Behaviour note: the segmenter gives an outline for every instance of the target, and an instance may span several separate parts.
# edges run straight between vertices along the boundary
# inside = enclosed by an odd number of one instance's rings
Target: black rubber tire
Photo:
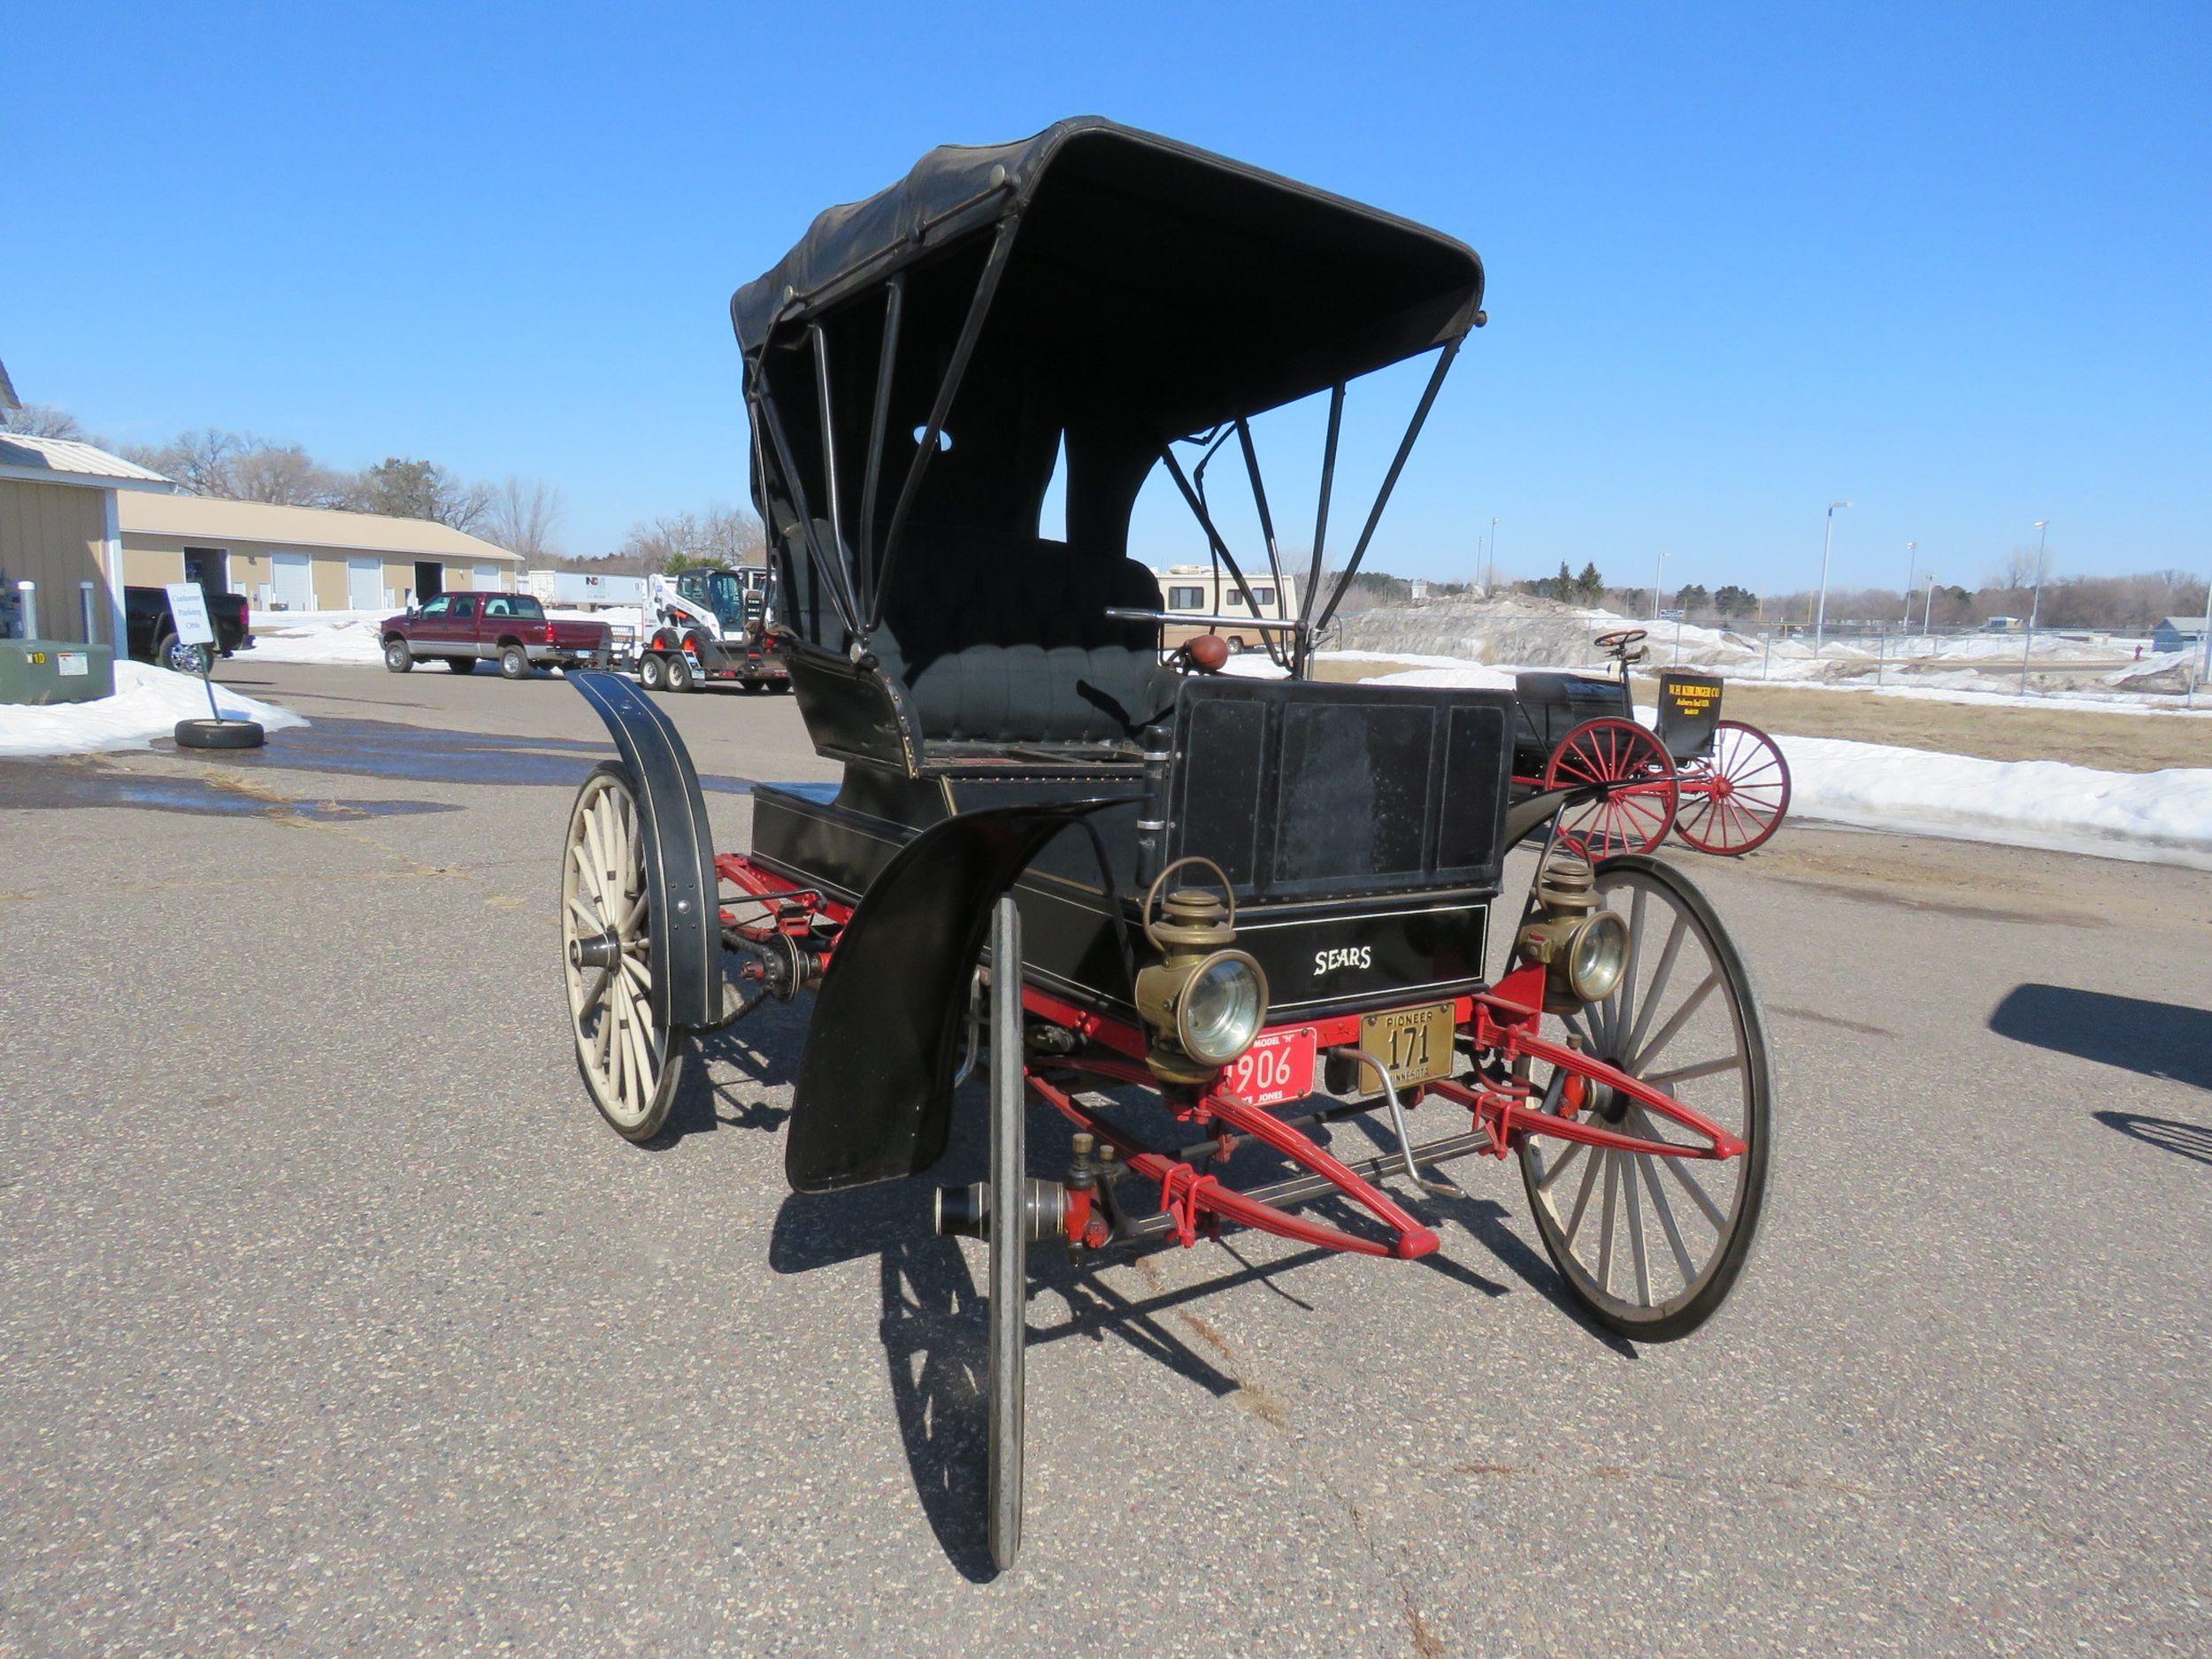
[[[638,669],[638,677],[641,687],[648,691],[660,692],[667,689],[666,658],[658,651],[648,651],[641,658]]]
[[[411,649],[404,640],[391,640],[384,647],[384,662],[388,672],[403,673],[410,672],[414,665],[414,659]]]
[[[174,742],[181,749],[230,750],[260,748],[265,741],[265,730],[257,722],[238,719],[191,718],[178,722],[174,729]]]
[[[498,661],[499,672],[503,679],[513,680],[527,679],[531,673],[531,664],[526,649],[519,645],[511,644],[502,649]]]
[[[1730,1236],[1722,1246],[1718,1263],[1693,1296],[1667,1313],[1624,1317],[1586,1294],[1562,1257],[1563,1245],[1555,1225],[1535,1187],[1532,1169],[1525,1152],[1520,1158],[1525,1191],[1540,1240],[1562,1279],[1563,1288],[1600,1325],[1637,1341],[1668,1341],[1689,1335],[1720,1307],[1741,1275],[1758,1231],[1769,1180],[1772,1138],[1774,1083],[1771,1060],[1756,988],[1735,944],[1702,893],[1675,866],[1646,855],[1629,854],[1606,861],[1596,869],[1601,884],[1609,872],[1627,868],[1672,889],[1711,943],[1713,957],[1730,980],[1743,1022],[1742,1039],[1756,1084],[1746,1121],[1747,1165],[1743,1189]]]
[[[667,689],[672,693],[688,693],[697,689],[699,681],[688,657],[680,654],[671,654],[666,659]]]
[[[449,657],[444,660],[449,670],[457,674],[468,674],[473,672],[478,664],[478,659],[472,657]]]

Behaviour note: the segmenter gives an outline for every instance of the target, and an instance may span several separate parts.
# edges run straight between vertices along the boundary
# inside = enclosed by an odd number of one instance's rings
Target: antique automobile
[[[1560,843],[1587,858],[1655,851],[1671,831],[1701,852],[1741,856],[1764,844],[1780,826],[1792,795],[1790,770],[1778,743],[1757,726],[1720,717],[1724,686],[1719,677],[1671,670],[1658,677],[1655,730],[1637,721],[1628,672],[1644,655],[1645,629],[1624,629],[1600,635],[1593,643],[1616,661],[1617,676],[1532,672],[1516,675],[1515,787],[1525,794],[1588,783],[1612,786],[1570,803],[1556,818]]]
[[[1440,1168],[1479,1153],[1518,1163],[1535,1225],[1571,1297],[1599,1325],[1642,1340],[1688,1333],[1729,1294],[1754,1240],[1766,1180],[1773,1083],[1757,1002],[1720,918],[1683,875],[1649,856],[1583,857],[1552,833],[1561,810],[1608,797],[1603,780],[1512,795],[1516,702],[1509,692],[1317,683],[1306,672],[1463,340],[1484,322],[1482,265],[1467,245],[1411,222],[1163,138],[1087,118],[1000,148],[939,148],[882,194],[832,211],[731,305],[753,436],[751,478],[782,595],[780,643],[807,732],[841,781],[754,786],[749,851],[717,852],[689,756],[656,703],[617,675],[574,674],[619,751],[581,787],[562,860],[565,982],[580,1075],[608,1124],[639,1142],[662,1134],[694,1041],[772,1000],[812,995],[786,1133],[790,1186],[817,1194],[925,1175],[943,1159],[956,1117],[973,1111],[988,1148],[986,1179],[938,1187],[937,1230],[983,1240],[988,1328],[987,1533],[994,1559],[1010,1565],[1021,1538],[1025,1316],[1033,1248],[1088,1260],[1251,1228],[1320,1248],[1413,1262],[1440,1248],[1423,1204],[1455,1194]],[[1279,678],[1228,677],[1218,638],[1162,650],[1162,595],[1127,547],[1133,501],[1156,473],[1191,508],[1207,554],[1303,602],[1267,629]],[[1425,357],[1426,378],[1373,499],[1332,567],[1331,497],[1350,380]],[[1312,544],[1290,580],[1252,428],[1261,414],[1310,397],[1324,437]],[[1228,442],[1242,463],[1263,542],[1237,558],[1186,462]],[[1030,1105],[1066,1120],[1066,1143],[1031,1156]],[[1508,850],[1525,843],[1526,890],[1502,901]],[[1041,522],[1056,463],[1064,479],[1065,526]]]

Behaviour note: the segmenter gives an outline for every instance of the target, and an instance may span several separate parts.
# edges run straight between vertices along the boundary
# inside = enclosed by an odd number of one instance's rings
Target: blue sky
[[[2201,5],[1507,8],[1274,7],[180,7],[119,4],[24,8],[4,26],[6,160],[0,167],[0,351],[24,397],[67,405],[96,431],[143,442],[204,423],[296,439],[340,465],[417,453],[476,476],[544,475],[566,494],[568,544],[595,552],[654,513],[745,499],[745,435],[726,297],[781,254],[818,208],[879,188],[936,142],[996,142],[1082,111],[1152,127],[1409,215],[1466,238],[1487,262],[1491,321],[1463,356],[1377,542],[1376,563],[1409,574],[1465,575],[1494,514],[1502,564],[1525,575],[1591,559],[1617,580],[1722,580],[1785,592],[1816,577],[1823,505],[1840,496],[1837,580],[1901,583],[1909,539],[1946,579],[1976,581],[2047,516],[2062,570],[2212,565],[2212,12]],[[1354,389],[1347,485],[1376,477],[1416,388],[1403,374]],[[1265,432],[1279,515],[1296,520],[1317,440],[1295,416]],[[1132,550],[1159,562],[1199,551],[1186,518],[1150,491]]]

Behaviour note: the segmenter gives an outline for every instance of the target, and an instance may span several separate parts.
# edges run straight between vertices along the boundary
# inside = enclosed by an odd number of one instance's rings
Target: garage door
[[[382,608],[385,603],[382,579],[382,562],[376,557],[349,557],[348,563],[348,603],[351,610],[366,611]]]
[[[278,608],[291,611],[311,611],[315,609],[312,584],[312,564],[310,556],[299,553],[278,552],[273,555],[272,590]]]

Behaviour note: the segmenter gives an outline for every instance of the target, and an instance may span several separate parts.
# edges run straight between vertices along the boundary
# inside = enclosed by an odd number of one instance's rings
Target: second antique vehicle
[[[541,667],[604,667],[610,660],[611,635],[603,621],[550,618],[534,595],[469,590],[448,592],[383,621],[380,633],[385,664],[391,672],[404,673],[420,661],[442,661],[455,673],[472,672],[480,661],[495,662],[503,678],[520,680]]]
[[[773,645],[773,585],[765,568],[723,566],[649,577],[635,667],[641,682],[649,689],[687,692],[714,681],[735,681],[742,689],[787,688],[788,674]]]
[[[130,586],[123,590],[129,656],[188,675],[199,675],[206,670],[206,644],[184,644],[179,641],[166,589],[159,587]],[[206,594],[209,618],[217,636],[213,647],[220,657],[231,657],[237,650],[252,649],[248,602],[243,595],[211,591]]]
[[[1643,657],[1647,629],[1630,628],[1601,634],[1593,643],[1616,661],[1617,677],[1532,671],[1516,675],[1515,786],[1527,792],[1579,783],[1605,783],[1610,790],[1570,804],[1559,816],[1559,839],[1586,857],[1655,852],[1671,831],[1701,852],[1739,856],[1763,845],[1780,827],[1792,796],[1791,772],[1778,744],[1757,726],[1720,717],[1724,682],[1717,675],[1666,670],[1658,678],[1655,730],[1639,722],[1633,707],[1628,671]]]
[[[1675,867],[1644,855],[1588,859],[1555,833],[1559,815],[1624,787],[1578,780],[1512,798],[1516,697],[1504,691],[1314,682],[1305,670],[1369,544],[1451,364],[1484,315],[1482,265],[1466,244],[1409,221],[1166,139],[1086,117],[1002,147],[937,149],[878,196],[831,211],[731,304],[753,435],[752,483],[782,594],[778,640],[809,734],[841,781],[753,785],[748,851],[717,851],[697,776],[673,724],[625,676],[575,675],[618,749],[581,786],[561,850],[563,970],[579,1072],[604,1121],[634,1142],[663,1134],[695,1041],[772,1002],[813,996],[787,1125],[786,1176],[800,1194],[844,1192],[936,1171],[964,1116],[981,1128],[983,1179],[938,1179],[936,1228],[985,1241],[988,1548],[1003,1569],[1021,1542],[1028,1255],[1047,1246],[1079,1263],[1248,1227],[1304,1246],[1402,1263],[1440,1249],[1423,1206],[1448,1162],[1479,1156],[1515,1162],[1563,1291],[1598,1324],[1638,1340],[1683,1337],[1718,1309],[1744,1270],[1766,1191],[1774,1087],[1758,1000],[1718,913]],[[1218,636],[1163,653],[1160,590],[1126,547],[1133,502],[1148,476],[1171,483],[1246,602],[1236,626],[1255,626],[1254,583],[1292,591],[1252,423],[1266,411],[1311,396],[1326,426],[1302,605],[1263,631],[1284,679],[1227,677]],[[1418,402],[1330,583],[1331,501],[1348,381],[1427,356]],[[1237,559],[1184,461],[1231,442],[1250,488],[1260,542]],[[1066,1141],[1033,1156],[1025,1125],[1033,1102],[1067,1121]],[[1065,524],[1040,521],[1058,457]]]

